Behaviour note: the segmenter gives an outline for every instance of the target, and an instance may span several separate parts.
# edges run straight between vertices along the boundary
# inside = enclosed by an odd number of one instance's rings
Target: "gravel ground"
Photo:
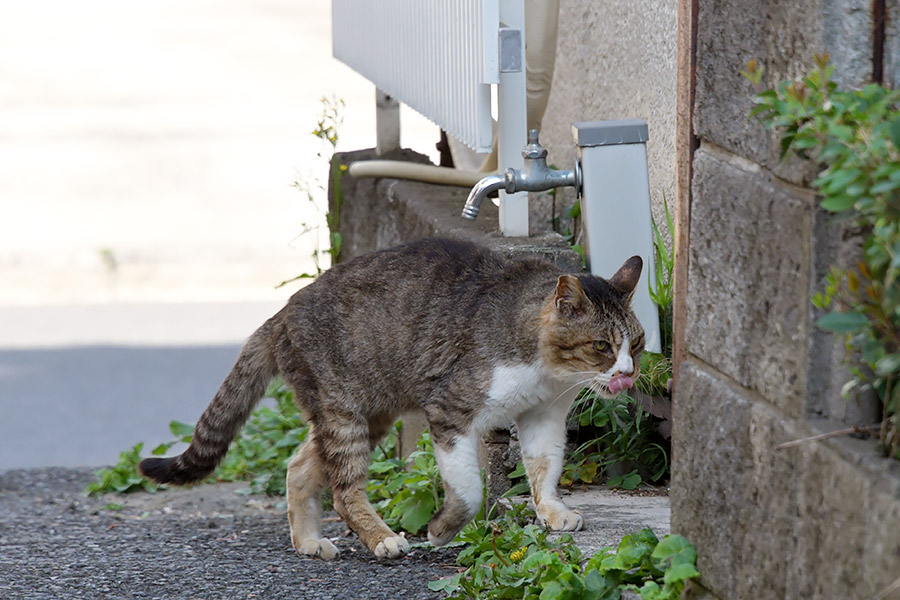
[[[455,573],[456,549],[417,548],[401,561],[377,561],[332,514],[324,528],[342,552],[340,559],[330,562],[298,557],[291,548],[286,515],[278,500],[234,494],[241,485],[227,484],[165,491],[160,493],[88,498],[81,492],[92,477],[90,469],[51,468],[0,472],[0,599],[198,598],[263,598],[372,599],[419,598],[440,599],[444,595],[428,590],[427,582]],[[111,501],[125,505],[120,511],[113,511],[102,508]]]

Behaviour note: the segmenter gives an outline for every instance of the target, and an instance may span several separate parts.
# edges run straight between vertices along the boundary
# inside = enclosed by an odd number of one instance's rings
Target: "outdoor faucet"
[[[473,220],[477,218],[482,201],[491,193],[501,189],[511,194],[526,191],[544,191],[560,187],[573,186],[577,190],[580,186],[580,175],[577,160],[574,170],[552,170],[546,164],[547,150],[538,142],[538,129],[529,130],[528,143],[521,154],[525,160],[523,168],[518,170],[509,167],[504,175],[496,174],[484,178],[475,185],[467,198],[462,214],[465,219]]]

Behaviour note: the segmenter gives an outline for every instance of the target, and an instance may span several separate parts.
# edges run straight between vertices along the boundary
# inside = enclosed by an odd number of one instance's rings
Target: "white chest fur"
[[[554,378],[541,361],[531,363],[505,364],[494,367],[485,405],[476,418],[474,425],[478,430],[483,431],[502,426],[512,421],[520,414],[539,405],[563,404],[567,408],[582,387],[571,382]]]

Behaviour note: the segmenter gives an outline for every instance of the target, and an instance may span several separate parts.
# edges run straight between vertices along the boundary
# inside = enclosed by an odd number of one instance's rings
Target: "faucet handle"
[[[528,133],[528,142],[522,152],[522,156],[527,160],[545,159],[548,154],[547,150],[539,143],[539,133],[537,129],[531,129]]]

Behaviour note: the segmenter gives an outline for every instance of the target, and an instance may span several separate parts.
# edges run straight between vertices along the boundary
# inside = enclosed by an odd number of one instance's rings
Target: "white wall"
[[[571,123],[578,121],[600,120],[636,117],[648,121],[650,140],[647,146],[651,198],[657,223],[664,224],[663,195],[667,200],[671,210],[674,206],[675,174],[675,142],[677,2],[673,0],[648,0],[641,2],[630,0],[561,0],[557,57],[550,101],[543,122],[541,141],[549,149],[549,161],[560,168],[570,168],[574,161],[575,148],[571,133]]]

